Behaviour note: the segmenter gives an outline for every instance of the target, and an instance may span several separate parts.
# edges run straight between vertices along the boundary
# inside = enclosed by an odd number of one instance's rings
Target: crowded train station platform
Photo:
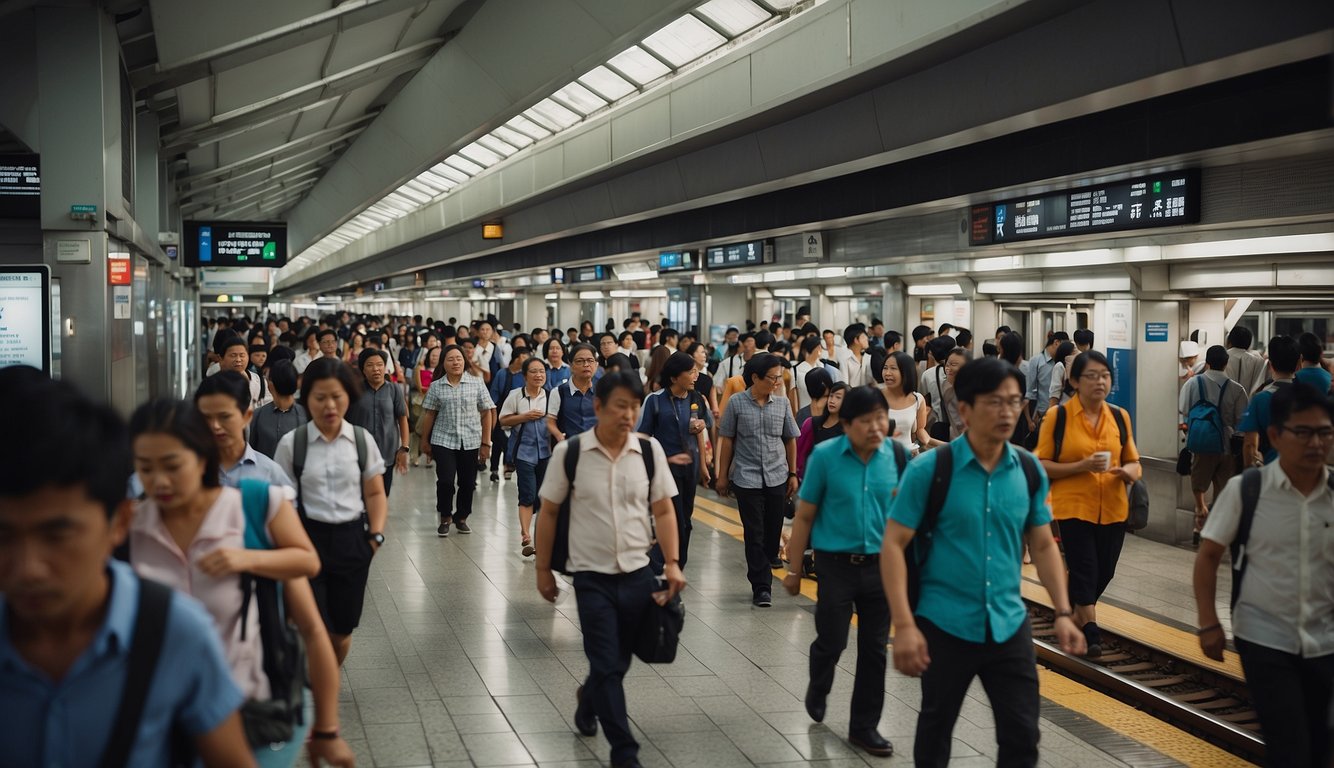
[[[1334,5],[1312,0],[958,0],[237,0],[11,0],[0,5],[0,393],[8,405],[0,461],[0,767],[237,766],[1264,766],[1329,768],[1334,758]]]

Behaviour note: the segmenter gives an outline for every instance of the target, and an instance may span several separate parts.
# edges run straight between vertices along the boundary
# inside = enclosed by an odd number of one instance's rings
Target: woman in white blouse
[[[524,386],[511,390],[502,404],[499,417],[500,425],[508,430],[509,448],[506,455],[512,457],[517,468],[518,486],[518,512],[521,535],[521,553],[527,558],[535,553],[530,534],[538,490],[543,481],[551,451],[552,438],[560,438],[554,420],[546,418],[551,414],[546,386],[546,366],[540,358],[530,358],[523,364]]]

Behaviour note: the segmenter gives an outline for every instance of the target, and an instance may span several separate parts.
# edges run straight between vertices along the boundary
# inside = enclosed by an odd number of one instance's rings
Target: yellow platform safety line
[[[1083,715],[1133,740],[1187,765],[1209,768],[1253,765],[1247,761],[1143,712],[1039,665],[1038,670],[1041,695],[1059,705]],[[743,530],[738,512],[731,507],[697,496],[694,520],[743,541]],[[1022,584],[1024,597],[1051,607],[1046,591],[1040,585],[1025,580]],[[812,580],[803,578],[800,593],[814,602],[817,598],[817,589]],[[1111,606],[1099,606],[1099,624],[1103,623],[1104,612],[1111,618]],[[1115,630],[1138,640],[1125,627],[1129,622],[1122,622]],[[1025,567],[1025,575],[1037,576],[1031,565]],[[1161,638],[1154,634],[1150,643],[1162,646]],[[785,570],[774,570],[776,576],[786,576]],[[1170,629],[1154,623],[1155,630]]]
[[[1199,647],[1198,638],[1192,633],[1162,624],[1150,618],[1108,604],[1100,604],[1097,608],[1097,621],[1098,625],[1142,644],[1162,650],[1238,682],[1245,680],[1239,657],[1236,653],[1226,652],[1221,663],[1205,657]],[[1022,593],[1024,598],[1050,608],[1051,602],[1047,591],[1037,583],[1037,571],[1031,564],[1023,567]]]

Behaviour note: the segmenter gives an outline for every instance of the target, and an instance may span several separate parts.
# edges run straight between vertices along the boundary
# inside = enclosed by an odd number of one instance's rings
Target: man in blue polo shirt
[[[1300,363],[1300,349],[1296,341],[1288,336],[1276,336],[1271,339],[1268,346],[1268,370],[1272,381],[1252,397],[1236,430],[1243,438],[1243,460],[1240,469],[1271,463],[1278,458],[1278,453],[1269,440],[1268,432],[1271,422],[1271,405],[1274,394],[1280,389],[1291,386]]]
[[[113,548],[124,539],[131,520],[125,490],[131,462],[126,426],[110,408],[87,400],[67,384],[50,381],[31,368],[0,369],[0,399],[26,404],[10,413],[7,427],[24,439],[0,441],[0,579],[0,709],[6,721],[0,732],[0,762],[17,766],[169,765],[173,732],[190,737],[196,756],[207,766],[242,766],[254,764],[238,710],[244,698],[232,679],[210,616],[194,600],[138,578],[127,564],[109,559]],[[165,621],[158,633],[141,624],[141,597],[161,607],[152,613]],[[142,692],[138,717],[121,714],[133,699],[125,691]],[[137,646],[147,663],[133,680],[129,669]],[[148,656],[140,647],[150,635],[162,638],[159,652]]]
[[[879,571],[879,554],[893,494],[899,480],[898,466],[907,462],[906,450],[888,437],[889,425],[887,401],[876,388],[862,385],[847,392],[839,412],[843,435],[816,446],[807,463],[787,551],[805,552],[809,537],[820,573],[815,619],[817,635],[809,650],[810,681],[804,698],[807,712],[815,722],[822,722],[839,658],[845,648],[854,607],[858,618],[857,663],[851,703],[849,742],[874,756],[888,757],[893,754],[892,744],[877,731],[883,707],[889,625],[889,613]],[[790,595],[800,591],[802,559],[794,556],[783,583]]]
[[[1031,630],[1020,590],[1022,555],[1026,541],[1041,580],[1056,607],[1055,630],[1062,650],[1082,656],[1086,640],[1071,618],[1064,565],[1051,533],[1047,477],[1032,456],[1008,444],[1025,404],[1017,369],[999,358],[983,358],[968,363],[956,374],[955,389],[967,431],[949,444],[926,453],[911,463],[897,489],[881,552],[882,571],[895,632],[894,667],[904,674],[922,677],[922,702],[913,751],[915,766],[947,766],[953,728],[972,679],[979,676],[991,702],[996,725],[999,765],[1037,765],[1039,697]],[[910,601],[905,549],[920,531],[930,548],[922,561],[920,544],[909,551],[920,564],[920,588],[915,614]],[[948,461],[952,471],[942,477],[945,494],[932,527],[926,512],[939,461]],[[1030,493],[1030,476],[1038,487]]]

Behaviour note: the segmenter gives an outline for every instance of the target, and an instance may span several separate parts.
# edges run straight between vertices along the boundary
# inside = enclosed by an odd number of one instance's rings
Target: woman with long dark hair
[[[1022,336],[1014,332],[1008,332],[999,338],[999,357],[1014,367],[1018,372],[1018,378],[1021,391],[1027,392],[1027,386],[1023,352],[1024,342]],[[1023,446],[1028,440],[1030,434],[1036,427],[1036,423],[1032,415],[1032,404],[1026,402],[1024,412],[1017,421],[1014,433],[1009,441],[1013,444]]]

